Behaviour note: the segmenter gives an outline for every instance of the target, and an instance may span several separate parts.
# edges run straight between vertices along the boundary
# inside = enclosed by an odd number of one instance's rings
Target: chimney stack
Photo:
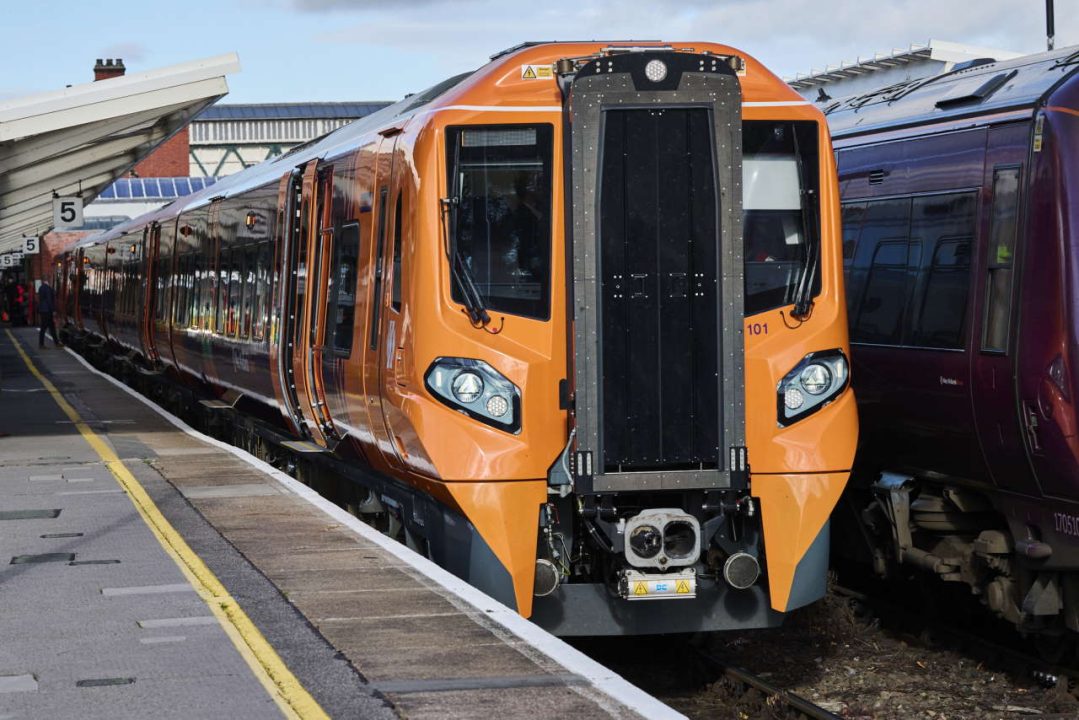
[[[123,76],[125,73],[126,69],[121,58],[103,60],[98,58],[94,67],[94,80],[97,81]]]

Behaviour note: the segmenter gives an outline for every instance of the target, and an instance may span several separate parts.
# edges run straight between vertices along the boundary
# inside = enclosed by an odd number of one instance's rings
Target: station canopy
[[[53,228],[53,197],[81,196],[85,205],[205,109],[229,92],[225,75],[239,71],[239,58],[232,53],[155,70],[70,86],[62,90],[0,102],[0,252],[22,248],[24,237],[44,234]]]

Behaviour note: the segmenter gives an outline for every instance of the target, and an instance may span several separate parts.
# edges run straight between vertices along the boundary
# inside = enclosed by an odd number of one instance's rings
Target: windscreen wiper
[[[490,316],[467,263],[454,243],[457,226],[457,210],[459,203],[459,198],[456,195],[441,199],[445,254],[450,264],[451,280],[460,293],[467,314],[472,324],[481,327],[490,323]]]
[[[813,288],[816,277],[820,242],[819,235],[812,231],[817,228],[816,207],[813,196],[813,189],[808,189],[810,180],[806,176],[803,159],[800,149],[797,130],[792,124],[791,128],[796,162],[801,183],[800,198],[803,237],[806,245],[804,267],[796,289],[792,316],[799,320],[806,320],[811,313],[813,305]]]

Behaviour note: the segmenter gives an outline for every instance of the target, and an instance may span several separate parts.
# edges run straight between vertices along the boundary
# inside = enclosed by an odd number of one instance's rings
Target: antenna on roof
[[[1046,0],[1046,15],[1047,37],[1047,47],[1049,51],[1054,50],[1055,40],[1054,13],[1054,0]]]

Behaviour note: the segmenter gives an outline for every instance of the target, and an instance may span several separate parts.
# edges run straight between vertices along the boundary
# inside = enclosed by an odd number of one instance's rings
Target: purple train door
[[[986,463],[997,485],[1004,489],[1035,496],[1041,494],[1031,472],[1024,448],[1024,426],[1017,411],[1015,371],[1018,345],[1013,298],[1019,278],[1013,269],[1024,184],[1027,180],[1024,164],[1028,153],[1029,124],[1023,123],[993,129],[989,136],[983,190],[982,234],[988,240],[980,244],[984,251],[977,266],[979,272],[974,283],[974,317],[981,326],[975,328],[971,372],[975,421]]]

